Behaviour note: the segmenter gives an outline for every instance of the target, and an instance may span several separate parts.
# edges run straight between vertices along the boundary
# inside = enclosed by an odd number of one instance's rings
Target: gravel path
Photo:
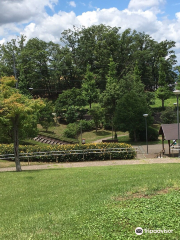
[[[105,166],[126,165],[143,164],[149,164],[168,163],[180,163],[180,159],[176,158],[155,158],[151,159],[147,158],[148,159],[126,160],[118,160],[100,161],[82,162],[64,163],[45,164],[43,165],[36,165],[22,166],[22,170],[34,170],[53,169],[65,168],[80,167],[86,167]],[[0,172],[13,171],[17,170],[14,168],[16,167],[10,167],[8,168],[0,168]]]

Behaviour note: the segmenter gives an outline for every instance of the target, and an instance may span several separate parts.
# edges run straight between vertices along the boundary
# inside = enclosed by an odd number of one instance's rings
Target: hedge
[[[57,156],[48,155],[46,156],[41,156],[30,158],[30,161],[34,161],[55,162],[70,162],[89,161],[93,161],[97,160],[101,161],[110,159],[110,154],[108,153],[104,153],[103,151],[104,149],[113,148],[125,148],[126,150],[122,152],[111,153],[111,159],[119,159],[117,160],[126,159],[134,159],[136,155],[136,154],[135,150],[131,147],[131,145],[123,143],[99,143],[95,144],[90,143],[92,144],[88,144],[80,145],[79,144],[73,145],[52,145],[42,146],[34,145],[36,146],[28,145],[20,145],[19,148],[20,153],[46,152],[55,151],[63,151],[80,150],[97,149],[101,149],[102,153],[98,154],[94,153],[88,154],[84,154],[84,159],[82,155],[82,154],[69,155]],[[8,144],[0,144],[0,154],[13,154],[13,146],[12,144],[6,145]],[[23,161],[28,161],[28,159],[24,157]]]

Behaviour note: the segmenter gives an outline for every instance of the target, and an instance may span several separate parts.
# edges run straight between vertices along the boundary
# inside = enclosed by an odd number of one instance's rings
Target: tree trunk
[[[114,139],[117,139],[117,133],[115,128],[114,132],[115,130]]]
[[[134,141],[137,142],[137,140],[136,131],[134,129]]]
[[[164,99],[162,99],[162,109],[164,109]]]
[[[90,98],[90,102],[89,100],[90,108],[91,109],[92,102],[91,99],[91,95]]]
[[[18,117],[16,117],[14,123],[14,154],[15,158],[16,170],[17,172],[22,171],[21,168],[19,157],[19,138],[18,123]]]

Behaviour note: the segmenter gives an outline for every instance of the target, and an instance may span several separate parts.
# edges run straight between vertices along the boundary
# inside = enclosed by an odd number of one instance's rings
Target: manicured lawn
[[[18,240],[37,239],[48,240],[63,239],[61,240],[88,239],[94,240],[105,239],[180,239],[180,164],[153,164],[149,165],[140,165],[118,166],[63,169],[58,169],[34,171],[24,171],[19,173],[13,172],[0,173],[0,200],[1,204],[0,211],[0,239],[13,240],[20,239]],[[141,227],[144,229],[154,230],[159,229],[164,230],[173,230],[173,234],[153,234],[143,233],[140,237],[135,234],[135,227]]]

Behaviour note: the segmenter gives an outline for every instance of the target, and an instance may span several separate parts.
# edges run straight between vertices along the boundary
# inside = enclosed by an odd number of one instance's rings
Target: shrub
[[[92,120],[87,120],[89,121],[85,120],[81,120],[79,123],[79,125],[83,126],[82,127],[82,131],[84,132],[93,130],[95,127],[94,121]]]
[[[78,117],[78,113],[77,110],[78,112],[78,107],[74,106],[69,106],[69,107],[66,112],[65,115],[65,116],[67,123],[72,123],[76,122],[76,121]]]
[[[44,156],[39,156],[30,158],[31,161],[44,161],[49,162],[47,161],[69,162],[90,161],[99,160],[101,161],[110,159],[110,154],[106,152],[105,153],[105,149],[112,148],[124,148],[124,151],[118,152],[112,152],[111,155],[111,159],[134,159],[136,154],[134,149],[129,144],[121,143],[100,143],[98,144],[87,144],[81,145],[77,144],[71,145],[50,145],[44,146],[34,145],[36,146],[24,145],[26,146],[20,145],[20,148],[19,146],[20,153],[28,153],[28,156],[30,153],[37,152],[46,152],[48,153]],[[13,144],[9,145],[4,144],[0,144],[0,154],[12,154],[13,152]],[[58,156],[53,156],[50,151],[62,151],[67,153],[67,154],[67,155]],[[74,154],[68,155],[73,150],[84,150],[84,158],[82,154]],[[98,154],[94,153],[88,153],[89,148],[90,149],[100,149],[101,153]],[[25,158],[22,160],[26,161],[29,159]]]
[[[153,92],[146,92],[145,95],[146,93],[146,98],[148,105],[154,105],[155,103],[155,93]]]
[[[78,123],[72,123],[68,124],[66,129],[64,130],[63,135],[64,137],[71,138],[77,138],[77,137],[80,132],[80,127]]]
[[[71,138],[78,138],[76,137],[80,134],[81,128],[82,126],[82,130],[83,132],[88,131],[90,131],[94,129],[95,125],[93,120],[85,121],[87,120],[82,120],[80,121],[75,123],[71,123],[67,125],[67,127],[64,131],[63,133],[64,137]]]
[[[148,141],[157,141],[158,139],[159,134],[157,130],[158,129],[156,129],[152,127],[148,127],[147,132],[148,137]],[[146,131],[144,128],[143,130],[139,130],[137,133],[137,137],[138,141],[146,141]],[[134,139],[134,134],[135,133],[131,132],[130,131],[129,136],[133,141]]]
[[[167,124],[174,123],[176,122],[176,118],[177,116],[176,112],[175,112],[173,107],[167,107],[166,110],[161,113],[161,117],[160,118],[162,123]]]

